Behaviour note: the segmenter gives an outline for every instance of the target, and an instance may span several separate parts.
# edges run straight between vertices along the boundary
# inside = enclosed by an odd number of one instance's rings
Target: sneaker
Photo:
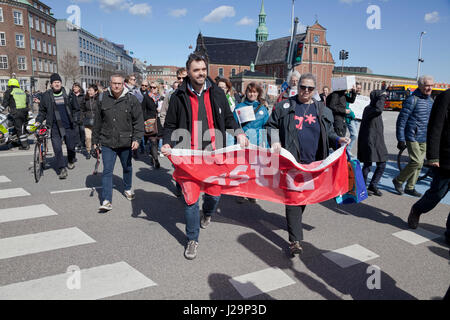
[[[67,178],[68,177],[68,173],[66,168],[63,168],[59,174],[59,179],[63,180]]]
[[[67,167],[69,170],[73,170],[75,168],[75,164],[74,163],[70,163],[70,161],[67,166]]]
[[[295,255],[301,255],[303,253],[303,249],[300,244],[301,243],[297,241],[295,242],[290,243],[289,250],[290,248],[290,253],[292,257],[295,257]]]
[[[202,229],[205,229],[210,225],[211,221],[211,216],[203,215],[202,216],[200,224]]]
[[[99,211],[104,212],[108,212],[112,210],[112,206],[111,202],[107,201],[109,200],[104,200],[102,206],[100,206]]]
[[[191,260],[195,259],[197,255],[198,242],[192,240],[188,242],[185,252],[185,255],[186,259]]]
[[[129,201],[131,201],[135,199],[135,195],[133,191],[132,190],[128,190],[124,192],[124,194]]]
[[[419,225],[420,215],[422,215],[418,213],[412,208],[409,215],[408,220],[408,226],[412,229],[417,229]]]
[[[414,189],[412,190],[405,190],[405,194],[415,197],[419,197],[418,198],[422,197],[422,194],[418,192]]]
[[[374,195],[380,197],[382,196],[382,193],[377,187],[369,186],[368,191],[369,191],[369,195]]]
[[[394,178],[392,181],[395,189],[399,195],[403,195],[404,192],[403,191],[402,184],[399,182]]]

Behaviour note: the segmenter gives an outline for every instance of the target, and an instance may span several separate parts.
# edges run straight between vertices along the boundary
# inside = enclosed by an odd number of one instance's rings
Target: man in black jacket
[[[127,199],[131,201],[136,197],[132,189],[132,152],[138,149],[141,140],[144,134],[144,124],[141,105],[136,97],[129,92],[124,86],[124,77],[120,75],[111,75],[110,87],[104,94],[102,100],[97,108],[93,135],[93,145],[94,151],[100,144],[102,149],[103,167],[102,184],[103,188],[102,193],[103,202],[99,210],[102,212],[112,211],[113,172],[117,157],[119,157],[123,168],[124,192]]]
[[[51,75],[50,80],[51,88],[42,95],[39,107],[39,113],[36,119],[36,124],[37,128],[45,119],[47,126],[51,128],[51,140],[56,161],[56,169],[60,179],[66,179],[68,174],[63,156],[62,145],[63,140],[65,141],[68,155],[68,163],[67,167],[71,170],[75,168],[76,155],[75,150],[76,136],[75,126],[79,125],[80,111],[78,104],[67,95],[65,90],[62,86],[62,81],[60,76],[56,73]]]
[[[172,95],[170,100],[164,128],[164,144],[161,151],[166,156],[170,155],[170,149],[173,147],[185,149],[204,150],[219,149],[223,148],[225,140],[225,129],[233,129],[242,148],[248,146],[248,141],[244,133],[236,122],[230,108],[224,92],[207,76],[207,61],[204,56],[194,53],[189,56],[186,66],[188,77]],[[188,239],[188,243],[185,252],[185,257],[189,260],[196,259],[200,227],[205,228],[210,224],[212,214],[216,211],[220,198],[205,194],[203,208],[203,216],[200,220],[199,209],[199,201],[195,204],[190,206],[185,204],[186,231]],[[172,140],[172,133],[179,128],[186,133],[176,141]]]
[[[408,224],[411,229],[417,229],[418,227],[421,214],[427,213],[435,208],[439,203],[447,194],[450,188],[450,134],[449,130],[450,104],[450,90],[439,95],[436,99],[431,112],[427,135],[427,157],[429,165],[433,168],[433,180],[430,188],[420,200],[413,205],[408,220]],[[446,225],[446,231],[445,235],[447,243],[450,243],[450,213]]]
[[[337,134],[342,137],[345,137],[347,128],[346,126],[345,119],[346,115],[352,111],[347,108],[347,103],[353,104],[356,100],[357,94],[355,89],[352,89],[350,95],[348,96],[345,91],[335,91],[327,97],[327,106],[333,111],[334,121],[334,129]]]

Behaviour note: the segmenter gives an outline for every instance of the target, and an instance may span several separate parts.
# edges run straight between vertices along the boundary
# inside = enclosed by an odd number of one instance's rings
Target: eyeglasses
[[[131,81],[136,81],[136,78],[130,78]]]
[[[177,77],[178,80],[182,80],[184,78],[182,77]]]
[[[316,89],[314,88],[316,87],[312,87],[300,85],[300,89],[304,91],[306,91],[308,88],[308,92],[309,90],[310,92]]]
[[[153,89],[157,89],[157,87],[152,86],[149,88]]]

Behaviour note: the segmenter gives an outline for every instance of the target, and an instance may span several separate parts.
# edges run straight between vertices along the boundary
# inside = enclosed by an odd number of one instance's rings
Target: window
[[[16,34],[16,47],[21,48],[25,48],[24,37],[24,35],[22,34]]]
[[[48,72],[48,64],[47,60],[44,60],[44,72]]]
[[[37,51],[40,52],[41,52],[41,43],[39,39],[37,41],[36,39],[36,43]]]
[[[35,44],[35,40],[32,36],[31,38],[31,46],[32,50],[35,50],[36,49]]]
[[[29,26],[32,30],[34,27],[33,18],[32,14],[29,14]]]
[[[56,56],[56,45],[53,45],[53,55]]]
[[[47,23],[47,33],[50,37],[51,35],[51,30],[50,25],[51,24]]]
[[[314,54],[317,55],[318,53],[318,48],[314,48]]]
[[[35,57],[34,59],[33,57],[32,64],[33,71],[37,71],[37,65]]]
[[[18,11],[13,11],[14,23],[14,24],[19,25],[23,25],[23,17],[22,12]]]
[[[52,31],[52,36],[55,37],[55,27],[53,26],[51,27]]]
[[[47,48],[46,41],[42,41],[42,48],[44,53],[47,53]]]
[[[224,69],[223,68],[219,68],[219,77],[223,77],[224,75]]]
[[[44,33],[45,33],[45,21],[41,21],[41,32]]]
[[[57,68],[57,64],[55,63],[54,62],[53,67],[54,73],[57,73],[58,72]]]
[[[319,43],[320,41],[320,35],[314,35],[313,41],[315,42],[313,43]]]
[[[83,39],[79,38],[79,44],[80,50],[82,47],[82,40]]]
[[[236,69],[233,68],[231,74],[231,76],[235,76],[236,74]]]
[[[26,61],[26,57],[22,56],[18,56],[17,59],[18,66],[18,70],[27,70]]]
[[[39,71],[41,71],[42,73],[43,69],[43,64],[41,59],[39,59]]]
[[[40,31],[40,27],[39,20],[36,16],[35,21],[35,23],[36,31]]]
[[[80,53],[80,59],[78,60],[83,61],[83,54],[81,50]]]
[[[0,8],[0,22],[3,22],[4,21],[3,16],[3,8]]]
[[[53,63],[50,62],[49,65],[49,72],[52,73],[53,73]]]
[[[1,55],[0,58],[0,69],[8,69],[8,57],[5,55]]]
[[[83,49],[86,49],[86,42],[84,38],[83,41]]]
[[[0,32],[0,46],[6,46],[6,37],[5,32]]]
[[[48,44],[48,54],[51,55],[52,55],[52,46],[49,42]]]

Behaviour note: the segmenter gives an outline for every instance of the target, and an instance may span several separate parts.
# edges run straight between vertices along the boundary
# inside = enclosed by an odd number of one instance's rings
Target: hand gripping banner
[[[236,145],[212,152],[193,150],[172,149],[169,159],[175,166],[173,177],[182,187],[186,203],[191,205],[197,202],[201,192],[216,196],[223,194],[252,198],[290,205],[309,205],[323,202],[344,194],[349,191],[347,159],[344,146],[324,160],[307,165],[300,165],[287,150],[282,149],[280,154],[270,153],[270,149],[263,149],[252,145],[247,149],[242,149]]]

